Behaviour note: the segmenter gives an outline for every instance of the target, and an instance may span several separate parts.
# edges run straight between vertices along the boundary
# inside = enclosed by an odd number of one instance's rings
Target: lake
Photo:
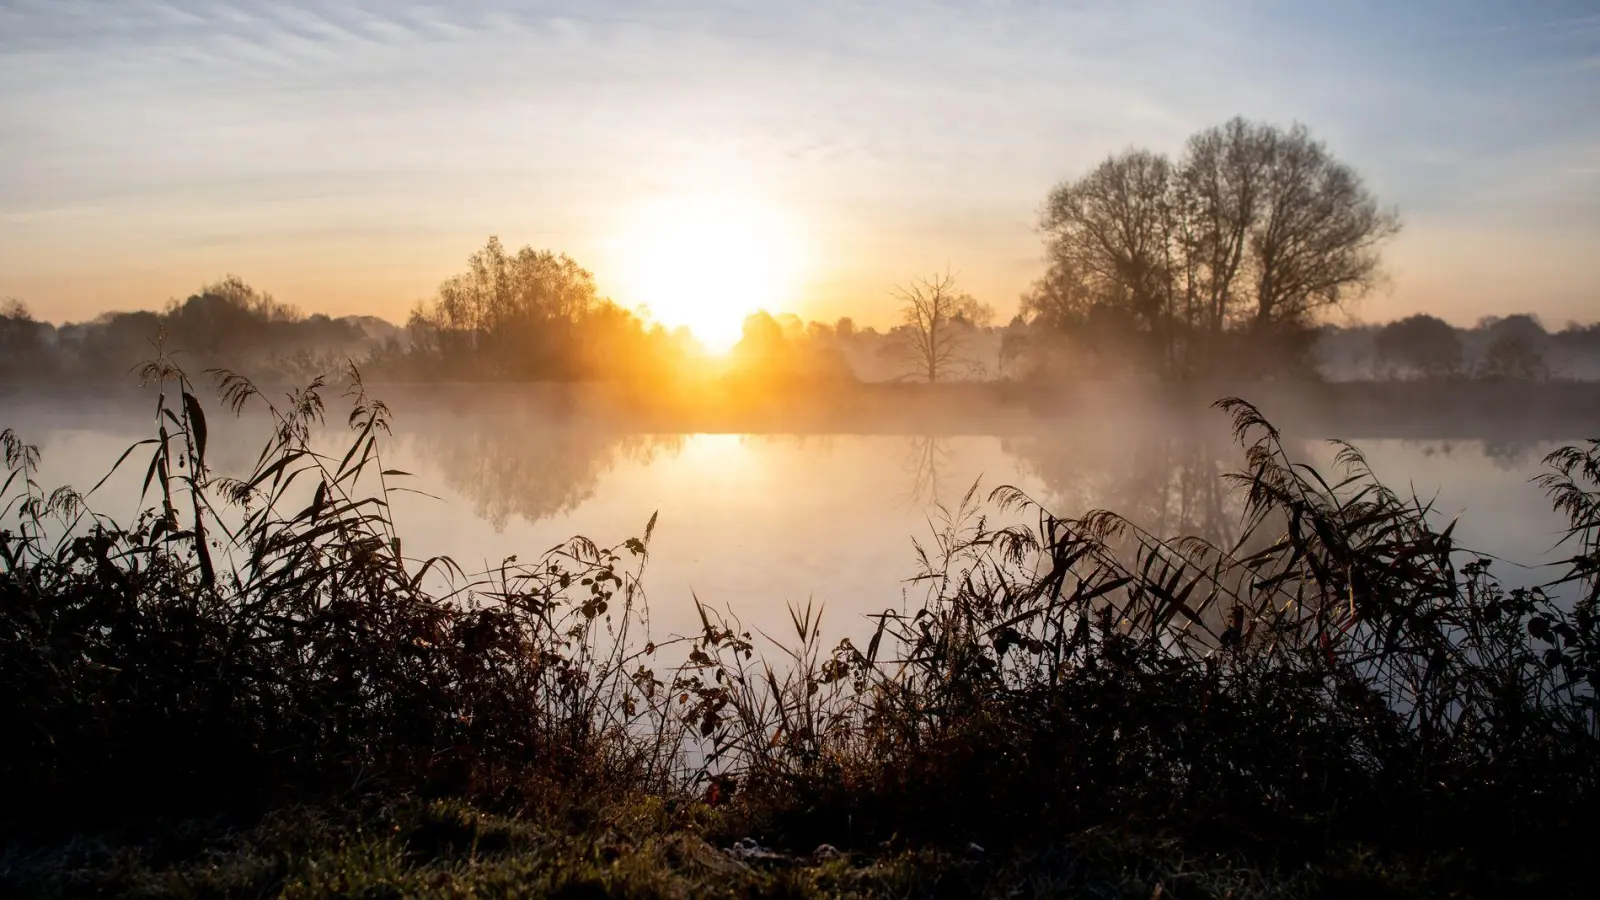
[[[920,597],[913,539],[926,539],[975,482],[980,500],[999,485],[1015,485],[1059,515],[1111,508],[1159,535],[1190,533],[1225,540],[1238,530],[1239,507],[1220,477],[1243,464],[1221,412],[1131,402],[1007,421],[1000,433],[983,433],[993,419],[946,417],[925,431],[909,427],[813,433],[676,432],[632,427],[622,418],[593,415],[562,393],[451,392],[386,391],[396,419],[382,464],[414,475],[396,482],[433,496],[397,494],[393,513],[408,556],[450,555],[471,572],[518,554],[524,562],[575,533],[611,545],[641,534],[653,512],[659,515],[644,580],[656,633],[693,629],[692,595],[774,635],[787,628],[788,603],[825,605],[830,633],[860,633],[867,615]],[[1368,435],[1355,440],[1376,473],[1395,489],[1432,500],[1440,523],[1459,515],[1459,542],[1505,558],[1496,570],[1509,583],[1546,581],[1550,571],[1523,567],[1550,560],[1563,523],[1531,480],[1549,449],[1585,436],[1587,426],[1574,420],[1569,438],[1546,427],[1535,440],[1512,441],[1488,420],[1475,429],[1449,428],[1450,437]],[[153,433],[152,397],[121,394],[49,398],[19,393],[0,399],[0,422],[42,448],[41,483],[91,487],[129,444]],[[242,475],[253,464],[267,425],[259,416],[236,421],[213,409],[211,462],[221,474]],[[1326,471],[1335,453],[1314,413],[1300,408],[1286,440],[1292,454]],[[91,506],[124,522],[136,513],[143,458],[102,487]],[[343,451],[343,410],[334,391],[318,447]],[[997,521],[1012,521],[984,502],[979,509]]]

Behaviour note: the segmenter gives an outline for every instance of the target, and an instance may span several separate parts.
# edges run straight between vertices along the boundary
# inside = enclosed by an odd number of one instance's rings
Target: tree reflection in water
[[[1184,422],[1168,428],[1145,428],[1131,434],[1127,428],[1006,438],[1001,447],[1016,459],[1021,472],[1043,483],[1044,493],[1035,498],[1056,515],[1077,516],[1095,510],[1111,510],[1147,532],[1160,537],[1198,537],[1218,546],[1231,546],[1238,540],[1243,497],[1224,476],[1243,468],[1243,452],[1222,429]]]
[[[664,454],[675,455],[684,447],[684,435],[629,434],[579,421],[561,421],[542,411],[512,412],[489,415],[436,416],[415,423],[412,435],[421,457],[437,468],[445,484],[471,501],[475,513],[501,532],[514,516],[531,523],[570,511],[592,497],[600,480],[619,463],[647,464]]]
[[[911,485],[907,500],[908,504],[914,508],[936,507],[941,501],[941,489],[949,479],[952,462],[952,454],[948,438],[932,434],[908,435],[904,467],[911,476]]]

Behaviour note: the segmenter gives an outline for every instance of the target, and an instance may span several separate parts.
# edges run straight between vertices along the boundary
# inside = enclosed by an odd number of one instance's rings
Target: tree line
[[[374,317],[331,318],[322,314],[308,315],[231,275],[203,287],[183,300],[171,300],[162,311],[107,312],[88,322],[53,325],[35,320],[26,305],[15,299],[0,304],[0,380],[113,380],[126,378],[129,372],[158,351],[174,353],[197,370],[214,366],[248,369],[267,378],[308,381],[336,355],[357,353],[392,326]]]
[[[1400,230],[1399,216],[1379,203],[1358,174],[1301,125],[1285,128],[1237,119],[1192,135],[1177,159],[1140,147],[1122,151],[1049,191],[1039,218],[1046,268],[1008,324],[995,325],[993,308],[965,292],[952,271],[911,279],[894,288],[900,321],[884,331],[760,311],[747,318],[742,339],[724,361],[711,361],[685,329],[669,330],[599,294],[592,274],[564,253],[525,247],[512,253],[494,236],[398,328],[375,318],[308,316],[231,276],[157,312],[108,313],[91,322],[54,327],[35,321],[17,300],[0,307],[0,378],[121,376],[160,346],[193,356],[199,364],[240,368],[259,378],[302,379],[343,358],[360,362],[372,377],[413,381],[450,380],[557,381],[623,379],[659,384],[716,369],[751,384],[869,380],[986,380],[1345,378],[1497,378],[1600,377],[1600,333],[1576,327],[1552,336],[1530,315],[1515,315],[1463,330],[1423,314],[1378,328],[1331,326],[1327,319],[1382,284],[1382,249]]]
[[[1559,331],[1549,331],[1537,315],[1521,313],[1507,316],[1486,316],[1469,328],[1456,327],[1430,314],[1417,314],[1382,325],[1365,325],[1328,329],[1320,347],[1320,365],[1347,378],[1369,378],[1387,380],[1534,380],[1567,379],[1592,380],[1600,376],[1600,326],[1571,323]]]

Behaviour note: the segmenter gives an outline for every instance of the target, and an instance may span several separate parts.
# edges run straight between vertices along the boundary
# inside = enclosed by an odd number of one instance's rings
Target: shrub
[[[127,449],[118,466],[140,450],[150,453],[143,486],[155,505],[129,527],[92,512],[85,497],[65,488],[46,495],[35,481],[37,451],[6,430],[5,517],[16,523],[0,534],[0,703],[0,774],[12,788],[11,813],[88,819],[133,811],[196,810],[323,797],[362,787],[521,797],[539,784],[658,790],[670,782],[678,748],[660,685],[641,663],[655,649],[640,632],[647,620],[637,579],[651,532],[610,549],[578,537],[529,564],[509,559],[493,571],[469,576],[447,558],[405,558],[388,516],[389,500],[406,473],[384,468],[380,438],[388,432],[389,412],[353,378],[349,393],[352,439],[341,459],[318,454],[309,439],[325,412],[320,379],[279,406],[266,403],[246,379],[218,372],[222,397],[236,412],[263,403],[275,432],[249,476],[217,478],[207,466],[208,420],[187,375],[161,361],[142,373],[160,386],[157,436]]]

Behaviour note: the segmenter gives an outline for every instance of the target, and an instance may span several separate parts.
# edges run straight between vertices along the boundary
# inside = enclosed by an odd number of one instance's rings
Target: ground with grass
[[[16,897],[82,897],[215,898],[228,897],[562,897],[566,898],[791,897],[1021,897],[1186,898],[1449,896],[1586,896],[1571,872],[1485,870],[1464,854],[1443,854],[1423,860],[1387,858],[1370,848],[1354,847],[1314,865],[1276,869],[1236,856],[1188,853],[1178,841],[1103,830],[1043,838],[1000,855],[980,847],[881,847],[869,852],[844,852],[828,844],[795,854],[772,850],[749,836],[737,837],[739,816],[692,803],[673,809],[655,798],[621,805],[532,818],[486,813],[458,801],[371,803],[352,808],[278,810],[247,826],[216,819],[156,823],[56,842],[12,844],[0,859],[0,892]]]

